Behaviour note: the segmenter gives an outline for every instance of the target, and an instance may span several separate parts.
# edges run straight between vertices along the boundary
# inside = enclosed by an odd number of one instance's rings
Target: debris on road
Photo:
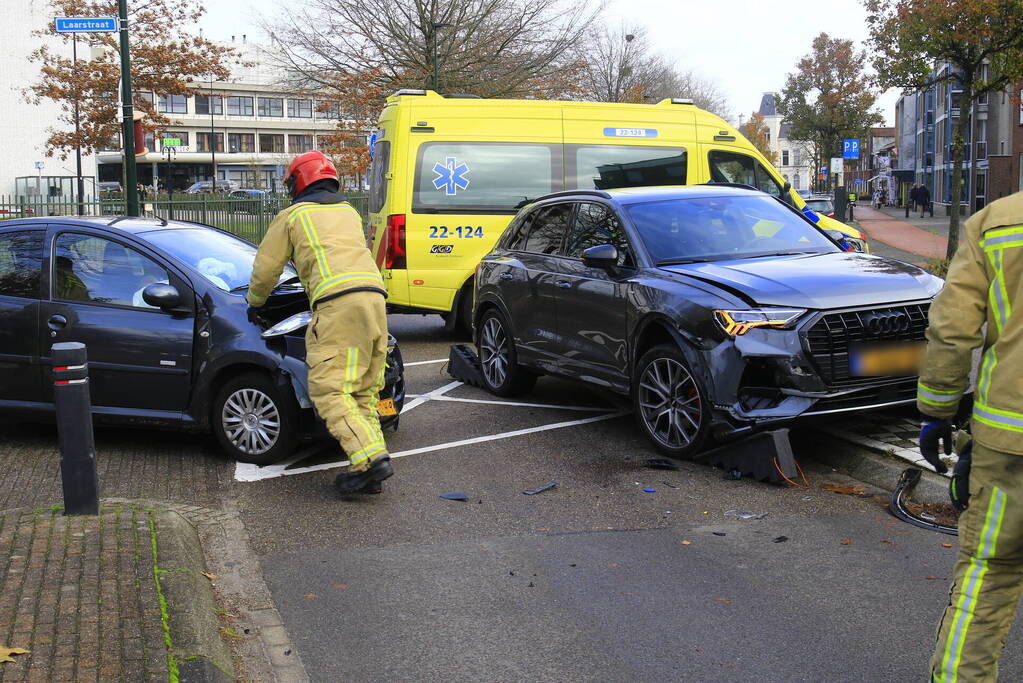
[[[842,544],[840,545],[850,545],[854,542],[850,539],[842,539],[840,543]]]
[[[789,537],[782,535],[784,536],[779,536],[773,539],[772,542],[775,543],[782,543],[787,541]]]
[[[908,499],[922,476],[922,470],[915,468],[907,468],[902,472],[889,501],[889,510],[892,515],[901,520],[918,527],[951,535],[958,535],[958,529],[954,525],[956,520],[954,508],[948,505],[910,503]],[[925,518],[920,514],[925,508],[925,504],[927,509],[933,512],[934,521]],[[939,520],[938,516],[949,518]]]
[[[548,490],[558,486],[558,481],[552,481],[544,485],[528,490],[523,490],[522,493],[526,495],[534,495]]]
[[[776,483],[787,482],[796,485],[795,479],[805,478],[793,454],[787,427],[763,432],[726,444],[695,456],[695,460],[718,466],[731,471],[737,470],[744,476],[752,476],[755,480]]]
[[[742,472],[738,469],[733,469],[729,471],[722,475],[722,479],[727,480],[742,480]]]
[[[859,484],[842,485],[830,484],[824,484],[819,487],[824,490],[844,495],[853,495],[860,496],[867,495],[866,490]]]
[[[679,543],[682,545],[687,546],[692,544],[692,542],[687,540],[684,540]]]
[[[644,487],[643,492],[647,493],[651,493],[656,492],[656,489],[652,488],[645,488]]]
[[[667,481],[662,481],[662,484],[674,489],[678,489],[681,488],[677,485]]]
[[[465,492],[460,490],[455,490],[440,494],[440,498],[448,500],[461,501],[466,501],[468,500],[467,496]]]
[[[724,532],[712,532],[713,535],[718,536],[722,536],[720,537],[726,536],[726,533]]]
[[[0,662],[13,662],[15,661],[12,655],[28,654],[30,651],[23,648],[12,648],[0,646]]]
[[[724,512],[724,516],[729,517],[729,516],[744,520],[753,519],[761,519],[767,516],[768,513],[756,513],[740,510],[729,510]]]
[[[651,458],[646,461],[646,467],[656,469],[677,471],[680,469],[678,465],[670,460],[663,458]]]

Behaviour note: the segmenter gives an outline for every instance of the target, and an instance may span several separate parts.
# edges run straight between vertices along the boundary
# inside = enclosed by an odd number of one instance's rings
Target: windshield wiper
[[[811,251],[794,251],[790,252],[779,252],[756,254],[740,257],[740,259],[749,259],[769,257],[779,256],[798,255],[816,254],[821,252]]]
[[[300,277],[296,275],[282,281],[279,281],[274,287],[274,291],[284,286],[300,282]],[[249,289],[249,285],[247,282],[246,284],[235,287],[229,290],[229,293],[235,293]]]
[[[656,266],[660,267],[668,265],[678,265],[696,263],[702,263],[711,261],[713,259],[705,258],[679,258],[675,259],[667,259],[656,262]]]
[[[235,293],[246,290],[248,289],[249,285],[247,282],[246,284],[235,287],[229,290],[229,293]]]

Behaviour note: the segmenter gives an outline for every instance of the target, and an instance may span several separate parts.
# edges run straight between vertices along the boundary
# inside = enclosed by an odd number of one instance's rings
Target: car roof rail
[[[147,217],[125,216],[118,216],[111,220],[106,226],[110,227],[123,220],[156,220],[160,222],[162,227],[166,227],[168,223],[167,219],[160,217]]]
[[[530,200],[532,202],[553,198],[576,195],[595,196],[610,200],[611,195],[605,191],[597,190],[589,190],[579,189],[577,190],[568,190],[551,193],[539,196]]]

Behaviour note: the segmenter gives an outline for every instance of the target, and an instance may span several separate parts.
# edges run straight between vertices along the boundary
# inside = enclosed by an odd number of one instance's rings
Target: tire
[[[256,372],[247,372],[225,382],[217,392],[211,413],[211,427],[222,449],[233,459],[243,462],[265,465],[279,461],[291,453],[298,438],[298,410],[296,401],[289,388],[276,385],[267,374]]]
[[[692,372],[684,356],[678,347],[671,345],[659,345],[646,352],[635,366],[632,395],[634,411],[639,425],[646,435],[662,453],[677,459],[688,459],[700,452],[707,440],[711,416],[706,391]]]
[[[516,396],[527,392],[533,388],[537,379],[537,375],[518,365],[515,347],[503,315],[494,308],[484,314],[480,321],[477,342],[483,386],[493,394],[504,397]]]

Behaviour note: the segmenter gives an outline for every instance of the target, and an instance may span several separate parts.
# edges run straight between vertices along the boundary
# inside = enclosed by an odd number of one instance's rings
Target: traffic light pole
[[[127,8],[127,0],[119,0],[120,51],[122,92],[122,146],[124,157],[125,181],[126,215],[133,216],[140,216],[135,150],[134,127],[134,117],[132,95]]]

